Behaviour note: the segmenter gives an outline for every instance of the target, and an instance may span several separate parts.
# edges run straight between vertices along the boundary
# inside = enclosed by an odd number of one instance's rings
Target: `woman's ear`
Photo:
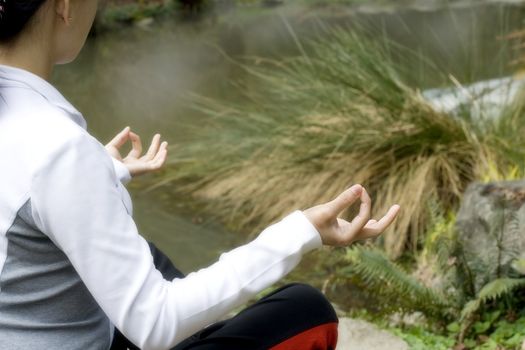
[[[70,15],[70,0],[56,0],[55,3],[55,10],[57,14],[58,18],[62,20],[66,26],[69,26],[70,22],[73,19]]]

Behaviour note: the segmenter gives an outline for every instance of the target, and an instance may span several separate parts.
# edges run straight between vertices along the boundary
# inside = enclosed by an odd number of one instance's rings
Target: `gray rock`
[[[458,237],[468,265],[473,272],[476,292],[489,281],[498,277],[507,276],[512,273],[511,262],[520,257],[520,253],[525,251],[525,180],[484,184],[480,183],[473,183],[466,190],[461,207],[458,213],[457,220]]]
[[[338,337],[338,343],[336,349],[337,350],[408,350],[409,348],[405,341],[392,334],[387,331],[379,329],[378,327],[365,321],[342,317],[339,318]]]

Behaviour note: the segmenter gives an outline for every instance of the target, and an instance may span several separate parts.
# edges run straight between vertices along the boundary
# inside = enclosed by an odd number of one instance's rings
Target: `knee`
[[[304,310],[310,314],[315,314],[317,315],[326,322],[338,322],[338,318],[334,309],[330,302],[322,292],[316,288],[308,284],[302,283],[292,283],[284,286],[281,293],[286,296],[288,300],[293,301]]]

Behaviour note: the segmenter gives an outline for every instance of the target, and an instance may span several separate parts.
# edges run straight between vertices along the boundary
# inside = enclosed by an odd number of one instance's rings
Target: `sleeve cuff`
[[[120,181],[124,184],[128,183],[131,179],[132,178],[130,173],[126,166],[120,161],[112,157],[111,156],[116,174]]]
[[[314,249],[319,248],[323,245],[322,240],[320,234],[313,224],[311,223],[302,211],[296,210],[287,216],[282,220],[289,229],[290,233],[288,236],[293,239],[297,239],[303,242],[303,245],[301,249],[301,253],[304,254]]]

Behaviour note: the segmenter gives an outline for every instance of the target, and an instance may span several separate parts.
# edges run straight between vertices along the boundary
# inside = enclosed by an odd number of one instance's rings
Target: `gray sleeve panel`
[[[26,349],[109,349],[111,336],[109,320],[89,292],[65,254],[53,244],[51,240],[36,228],[31,213],[31,203],[29,199],[20,209],[12,225],[7,232],[7,258],[0,275],[0,348],[13,350]]]

